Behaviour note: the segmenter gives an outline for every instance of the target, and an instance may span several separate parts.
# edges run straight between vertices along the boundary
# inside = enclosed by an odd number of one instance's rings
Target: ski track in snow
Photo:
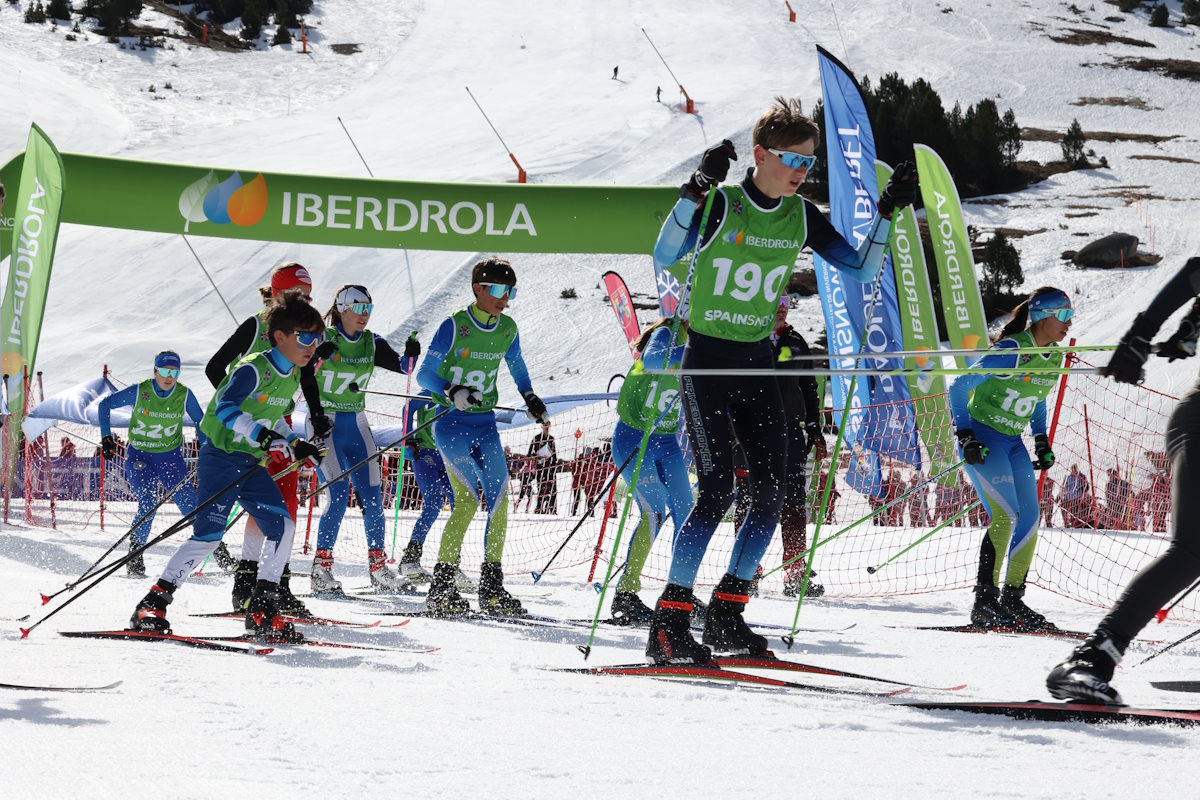
[[[1199,165],[1132,158],[1146,155],[1195,158],[1197,85],[1108,65],[1121,56],[1194,59],[1196,27],[1158,30],[1101,2],[1077,15],[1065,3],[850,0],[836,5],[845,49],[829,4],[805,4],[798,25],[788,25],[783,4],[617,0],[604,4],[377,1],[369,18],[351,0],[316,0],[311,58],[288,48],[230,55],[198,49],[123,51],[91,32],[83,42],[20,21],[21,7],[0,3],[4,159],[23,148],[30,121],[37,121],[63,150],[251,169],[364,176],[365,168],[336,120],[340,115],[376,176],[420,180],[507,181],[513,165],[463,89],[469,85],[534,182],[678,184],[706,147],[728,136],[748,163],[750,126],[774,93],[799,95],[811,109],[819,88],[813,36],[861,75],[928,79],[948,106],[991,97],[1026,127],[1152,133],[1178,137],[1159,143],[1089,142],[1112,168],[1062,174],[995,204],[966,202],[969,225],[1045,231],[1016,240],[1029,288],[1051,283],[1073,293],[1081,342],[1113,342],[1182,260],[1200,251],[1200,231],[1193,223]],[[120,627],[151,581],[113,578],[21,642],[15,620],[0,627],[4,682],[84,685],[125,680],[111,693],[61,695],[0,692],[0,782],[7,796],[119,797],[165,790],[178,797],[400,794],[417,797],[549,797],[596,789],[631,798],[739,792],[834,797],[1118,797],[1183,794],[1198,775],[1193,732],[1048,724],[891,708],[884,701],[549,673],[539,666],[580,666],[585,631],[416,620],[401,629],[311,631],[317,638],[385,646],[442,648],[432,655],[306,649],[257,657],[198,652],[167,644],[67,640],[54,631]],[[184,380],[206,401],[202,366],[233,323],[178,237],[67,227],[61,232],[39,358],[48,394],[95,376],[105,362],[125,382],[141,378],[153,353],[170,345],[184,355]],[[791,658],[931,685],[969,683],[959,700],[1044,699],[1044,673],[1071,649],[1064,641],[908,631],[887,626],[954,624],[966,619],[968,592],[874,600],[807,600],[800,625],[851,631],[799,635]],[[477,254],[410,251],[411,276],[399,252],[229,241],[190,237],[239,321],[259,307],[256,292],[276,262],[292,258],[312,267],[319,308],[342,282],[370,285],[378,307],[372,327],[398,341],[415,327],[426,341],[442,318],[467,300],[466,273]],[[654,293],[648,241],[646,256],[513,255],[523,291],[513,308],[536,389],[543,394],[600,390],[629,360],[598,279],[607,268],[619,271],[635,294]],[[7,528],[0,536],[0,617],[39,616],[38,592],[55,590],[94,560],[122,531],[75,533]],[[1147,194],[1161,266],[1104,273],[1069,269],[1059,254],[1115,230],[1151,237],[1123,188]],[[1135,644],[1117,680],[1128,702],[1147,706],[1200,707],[1200,698],[1154,690],[1149,681],[1195,677],[1197,648],[1129,669],[1154,648]],[[206,576],[181,589],[169,617],[184,634],[233,634],[239,623],[186,616],[226,608],[228,579]],[[551,600],[529,600],[533,613],[590,618],[597,600],[581,569],[550,573]],[[640,661],[643,634],[602,627],[588,664]],[[1047,37],[1089,21],[1156,46],[1065,46]],[[1028,600],[1065,628],[1091,629],[1098,611],[1032,588]],[[1150,386],[1178,394],[1194,380],[1196,364],[1150,362]],[[699,105],[695,117],[679,112],[673,82],[641,34],[644,26]],[[750,603],[749,619],[788,624],[792,602],[764,597]],[[371,607],[314,600],[318,614],[370,621]],[[820,329],[818,300],[810,298],[791,317],[806,336]],[[1073,104],[1082,97],[1142,97],[1155,109]],[[1028,142],[1020,157],[1056,160],[1058,144]],[[1189,628],[1169,621],[1146,636],[1173,641]],[[172,551],[168,543],[149,555],[151,573]],[[355,56],[333,54],[333,43],[360,43]],[[503,378],[501,403],[517,399],[510,380]],[[1067,218],[1081,205],[1097,216]]]

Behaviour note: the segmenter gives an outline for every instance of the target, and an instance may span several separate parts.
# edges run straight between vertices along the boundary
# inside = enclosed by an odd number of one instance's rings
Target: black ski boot
[[[146,577],[146,572],[143,554],[139,552],[135,555],[131,555],[126,564],[127,573],[128,577],[138,578],[142,578]],[[131,542],[129,548],[130,554],[142,547],[136,542]]]
[[[974,588],[975,602],[970,615],[971,625],[975,627],[984,628],[1012,627],[1016,624],[1012,615],[1000,602],[998,589],[992,586],[978,585]]]
[[[1056,629],[1053,623],[1048,622],[1045,616],[1029,608],[1023,601],[1026,586],[1015,587],[1006,585],[1002,588],[1000,596],[1000,604],[1013,620],[1013,626],[1019,630],[1030,631]]]
[[[213,559],[220,569],[227,574],[233,574],[236,570],[237,562],[230,553],[226,544],[222,540],[213,553]]]
[[[801,573],[785,578],[783,593],[785,597],[798,597],[804,580],[804,574]],[[813,579],[817,574],[809,570],[808,575],[809,583],[805,594],[806,598],[822,597],[825,593],[825,589],[823,585],[816,583]]]
[[[398,573],[414,583],[421,583],[431,580],[431,574],[421,566],[421,560],[423,553],[423,544],[416,542],[410,541],[406,546],[401,558]]]
[[[512,595],[504,588],[502,566],[498,563],[484,562],[482,566],[478,592],[479,606],[482,613],[497,616],[523,617],[529,615],[519,600]]]
[[[238,561],[235,570],[232,591],[232,600],[233,610],[237,612],[244,612],[254,590],[257,578],[258,562],[244,559]]]
[[[1068,659],[1053,667],[1046,680],[1046,686],[1052,697],[1062,700],[1122,704],[1122,699],[1116,689],[1110,685],[1116,665],[1122,660],[1124,647],[1118,644],[1104,627],[1100,627],[1082,643],[1074,649]]]
[[[256,639],[264,642],[295,643],[304,641],[304,636],[297,631],[292,623],[284,620],[280,613],[280,597],[279,584],[266,580],[258,580],[246,608],[245,627],[248,633]]]
[[[171,633],[171,626],[165,615],[166,608],[172,601],[176,585],[163,579],[159,579],[151,588],[145,597],[138,603],[130,620],[130,629],[134,630],[167,633]]]
[[[460,595],[455,583],[457,568],[453,563],[437,563],[434,567],[433,574],[427,597],[427,608],[429,615],[437,617],[453,617],[466,615],[470,611],[470,607],[466,600]]]
[[[293,594],[290,588],[290,574],[290,563],[285,565],[279,584],[279,603],[280,613],[304,619],[312,618],[313,616],[308,610],[302,600]]]
[[[648,661],[654,664],[689,664],[710,665],[712,657],[710,649],[696,642],[690,632],[691,615],[693,611],[691,588],[669,583],[656,603],[650,623],[650,631],[645,653]]]
[[[702,625],[705,623],[708,611],[708,606],[699,600],[693,593],[690,599],[692,606],[692,610],[690,614],[690,619],[693,624]]]
[[[712,647],[713,651],[771,657],[766,637],[756,633],[745,623],[742,613],[749,599],[747,592],[751,582],[727,573],[715,588],[709,606],[703,634],[703,643]]]
[[[645,626],[649,624],[654,613],[640,598],[636,593],[619,591],[614,594],[611,606],[612,622],[624,626]]]

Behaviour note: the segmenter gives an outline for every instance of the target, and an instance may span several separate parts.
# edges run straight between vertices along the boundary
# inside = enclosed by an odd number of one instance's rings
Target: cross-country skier
[[[110,431],[111,410],[132,406],[125,461],[125,478],[138,500],[137,518],[150,514],[132,533],[130,549],[140,548],[147,540],[154,517],[150,512],[158,501],[159,487],[170,490],[179,485],[172,498],[183,515],[190,514],[196,505],[196,493],[191,481],[183,481],[188,472],[182,453],[183,438],[182,429],[185,415],[198,425],[204,413],[192,391],[178,380],[182,361],[177,353],[167,350],[157,354],[153,361],[153,377],[105,397],[98,406],[102,453],[105,460],[111,462],[117,454],[117,441]],[[144,557],[139,553],[127,562],[128,575],[145,578]],[[202,447],[206,439],[203,433],[197,433],[199,443]]]
[[[949,389],[948,395],[965,470],[991,518],[982,541],[971,624],[980,627],[1011,626],[1027,630],[1055,627],[1024,603],[1026,577],[1035,550],[1040,511],[1035,470],[1048,470],[1056,461],[1046,431],[1046,397],[1058,381],[1058,374],[1021,372],[1022,366],[1055,370],[1063,365],[1062,353],[1019,353],[1020,348],[1045,348],[1061,342],[1071,327],[1073,308],[1069,297],[1062,290],[1041,286],[1014,309],[991,352],[976,360],[972,366],[989,369],[1013,368],[1010,374],[966,373],[955,379]],[[1035,457],[1032,463],[1021,437],[1027,425],[1034,435]],[[1004,578],[1003,588],[999,589],[1001,574]]]
[[[677,437],[679,422],[679,378],[660,374],[644,374],[645,369],[676,368],[681,361],[686,333],[686,323],[681,324],[679,344],[671,348],[671,319],[662,318],[642,331],[634,346],[642,356],[629,370],[622,385],[617,404],[618,419],[612,438],[612,457],[615,464],[626,464],[621,476],[627,486],[632,485],[637,456],[625,463],[631,454],[636,454],[644,435],[664,411],[668,413],[650,433],[634,496],[641,516],[638,525],[629,541],[624,572],[612,601],[612,616],[615,621],[628,625],[648,625],[653,611],[642,602],[637,593],[641,588],[641,574],[650,550],[666,517],[668,506],[677,526],[692,510],[693,498],[686,465]]]
[[[421,497],[421,512],[414,524],[412,533],[400,561],[400,574],[412,581],[428,581],[433,576],[421,566],[424,542],[444,503],[448,502],[452,510],[454,506],[454,492],[441,455],[438,451],[431,427],[422,427],[435,416],[439,408],[428,399],[412,399],[406,405],[406,430],[418,432],[408,442],[409,459]],[[461,577],[458,586],[463,589]]]
[[[280,615],[280,579],[291,551],[295,525],[278,486],[258,461],[267,453],[280,455],[283,464],[296,460],[317,464],[321,449],[293,433],[283,414],[291,407],[300,381],[300,367],[309,363],[325,333],[320,314],[306,302],[300,290],[289,290],[272,299],[262,321],[272,348],[243,357],[220,384],[204,415],[202,430],[209,440],[201,449],[197,462],[198,496],[205,507],[193,523],[193,536],[179,547],[159,579],[137,606],[131,618],[132,629],[169,631],[165,612],[176,590],[214,549],[224,534],[226,519],[236,501],[253,517],[266,540],[258,566],[257,580],[246,608],[246,629],[258,637],[294,642],[303,639]],[[242,476],[248,476],[231,491],[225,488]]]
[[[449,410],[433,424],[435,442],[443,456],[454,492],[454,508],[445,526],[428,596],[428,610],[437,615],[461,615],[470,608],[456,588],[456,565],[468,525],[479,506],[479,487],[486,506],[485,556],[478,588],[480,611],[500,615],[525,615],[523,605],[504,588],[501,561],[507,525],[507,463],[492,411],[497,401],[497,375],[503,360],[526,403],[528,417],[542,424],[550,419],[545,405],[533,391],[520,346],[516,323],[502,312],[516,296],[516,273],[508,260],[490,256],[473,265],[471,281],[475,302],[445,319],[435,334],[417,375],[421,387],[430,391],[435,402]]]
[[[694,641],[689,631],[693,585],[708,542],[733,500],[733,431],[745,447],[753,487],[751,511],[737,533],[728,570],[715,588],[706,618],[703,641],[721,651],[766,653],[766,638],[753,632],[743,620],[750,582],[777,525],[784,496],[787,454],[786,415],[776,378],[702,374],[705,369],[772,369],[775,360],[769,339],[778,303],[802,246],[811,248],[854,281],[871,282],[881,269],[893,209],[912,203],[917,189],[915,168],[907,161],[898,167],[884,191],[859,249],[848,244],[814,205],[796,194],[816,159],[819,131],[795,99],[778,98],[753,127],[753,166],[739,184],[721,186],[737,153],[728,139],[706,151],[698,168],[680,189],[680,198],[660,231],[653,255],[659,272],[699,246],[690,296],[690,334],[683,358],[681,386],[689,437],[696,461],[699,489],[695,507],[677,533],[668,580],[654,613],[646,654],[652,662],[708,662],[711,650]],[[707,226],[700,231],[705,194],[715,191]]]
[[[1165,434],[1166,451],[1171,465],[1171,544],[1158,558],[1146,565],[1130,583],[1096,630],[1048,675],[1046,683],[1051,695],[1060,699],[1121,703],[1120,695],[1111,685],[1114,671],[1131,639],[1172,599],[1200,576],[1200,516],[1195,493],[1200,477],[1193,468],[1200,463],[1200,381],[1177,404],[1168,421]],[[1144,363],[1152,349],[1150,342],[1166,320],[1179,308],[1200,294],[1200,257],[1193,257],[1159,292],[1144,311],[1137,316],[1102,372],[1120,383],[1139,384],[1144,378]],[[1173,360],[1195,355],[1200,329],[1200,300],[1195,300],[1174,334],[1167,341],[1154,348],[1160,356]]]
[[[374,305],[369,291],[363,285],[347,284],[338,290],[326,317],[329,324],[324,337],[337,349],[320,363],[313,375],[322,408],[326,413],[333,412],[333,431],[328,437],[330,453],[319,469],[318,479],[323,483],[377,451],[365,411],[365,390],[376,367],[407,374],[420,354],[420,344],[414,336],[407,339],[402,358],[384,338],[366,328]],[[385,524],[379,459],[373,459],[329,486],[329,503],[320,520],[316,553],[311,572],[313,592],[341,592],[341,583],[333,577],[333,550],[348,503],[351,478],[361,504],[368,551],[368,571],[371,585],[377,592],[390,593],[412,590],[411,582],[398,576],[387,566],[384,548]],[[311,423],[307,430],[311,437],[316,433]],[[311,395],[313,388],[305,388],[305,396]]]
[[[233,363],[243,356],[271,349],[266,322],[266,307],[244,321],[209,360],[204,372],[215,388],[221,384]],[[252,516],[247,522],[240,559],[235,566],[232,602],[235,611],[243,610],[255,585],[259,559],[264,543],[264,539]],[[305,301],[311,303],[312,281],[306,268],[296,262],[286,262],[273,269],[269,286],[258,289],[264,305],[269,306],[273,298],[286,290],[299,288]],[[303,603],[290,589],[290,565],[285,565],[281,581],[281,604],[286,613],[300,615],[308,613]],[[279,487],[294,524],[298,507],[298,476],[295,470],[280,477]],[[318,396],[313,392],[305,395],[311,421],[318,437],[328,434],[333,424],[321,410]],[[289,464],[279,457],[268,467],[272,474],[284,472]],[[219,560],[230,557],[223,542],[214,555]],[[290,408],[284,418],[290,424]]]

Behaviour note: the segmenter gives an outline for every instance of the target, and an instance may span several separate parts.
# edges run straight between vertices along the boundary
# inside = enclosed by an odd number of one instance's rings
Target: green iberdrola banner
[[[63,208],[62,222],[112,228],[250,240],[377,248],[524,253],[648,253],[677,196],[673,188],[658,186],[594,186],[446,183],[418,182],[261,172],[255,169],[181,165],[66,153],[61,158],[72,179],[72,191]],[[0,180],[11,181],[21,168],[20,154],[0,169]],[[0,246],[0,259],[8,252],[6,243]]]
[[[914,148],[922,196],[939,274],[941,300],[951,347],[957,349],[982,349],[988,346],[987,327],[969,242],[962,216],[960,199],[954,182],[940,156],[926,145],[916,144]],[[965,367],[970,358],[958,357],[959,366]]]
[[[930,351],[932,357],[912,359],[919,369],[926,370],[940,365],[940,359],[933,355],[940,347],[929,279],[918,225],[912,206],[897,210],[893,217],[890,244],[891,262],[896,286],[904,349],[914,351]],[[942,376],[923,372],[906,377],[918,427],[930,459],[930,474],[939,474],[955,463],[955,452],[951,442],[952,427],[946,401],[945,382]],[[877,160],[875,164],[878,185],[886,185],[893,171],[889,165]],[[953,484],[957,479],[957,475],[949,474],[943,478]]]
[[[11,257],[0,322],[3,339],[0,345],[0,368],[7,377],[8,399],[11,415],[5,426],[13,454],[20,434],[23,417],[25,367],[33,375],[64,195],[64,171],[61,157],[48,137],[35,124],[31,129],[19,181],[6,182],[7,187],[17,186],[3,215],[12,225],[11,241],[7,242]]]

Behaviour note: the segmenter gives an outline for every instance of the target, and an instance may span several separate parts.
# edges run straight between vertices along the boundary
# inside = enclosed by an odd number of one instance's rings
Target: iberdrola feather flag
[[[37,347],[40,335],[64,195],[64,174],[61,157],[51,141],[37,125],[32,125],[21,171],[19,186],[6,205],[5,214],[13,219],[11,255],[0,321],[0,365],[6,380],[8,404],[11,414],[5,428],[10,453],[14,454],[20,434],[25,398],[24,377],[34,373]]]

